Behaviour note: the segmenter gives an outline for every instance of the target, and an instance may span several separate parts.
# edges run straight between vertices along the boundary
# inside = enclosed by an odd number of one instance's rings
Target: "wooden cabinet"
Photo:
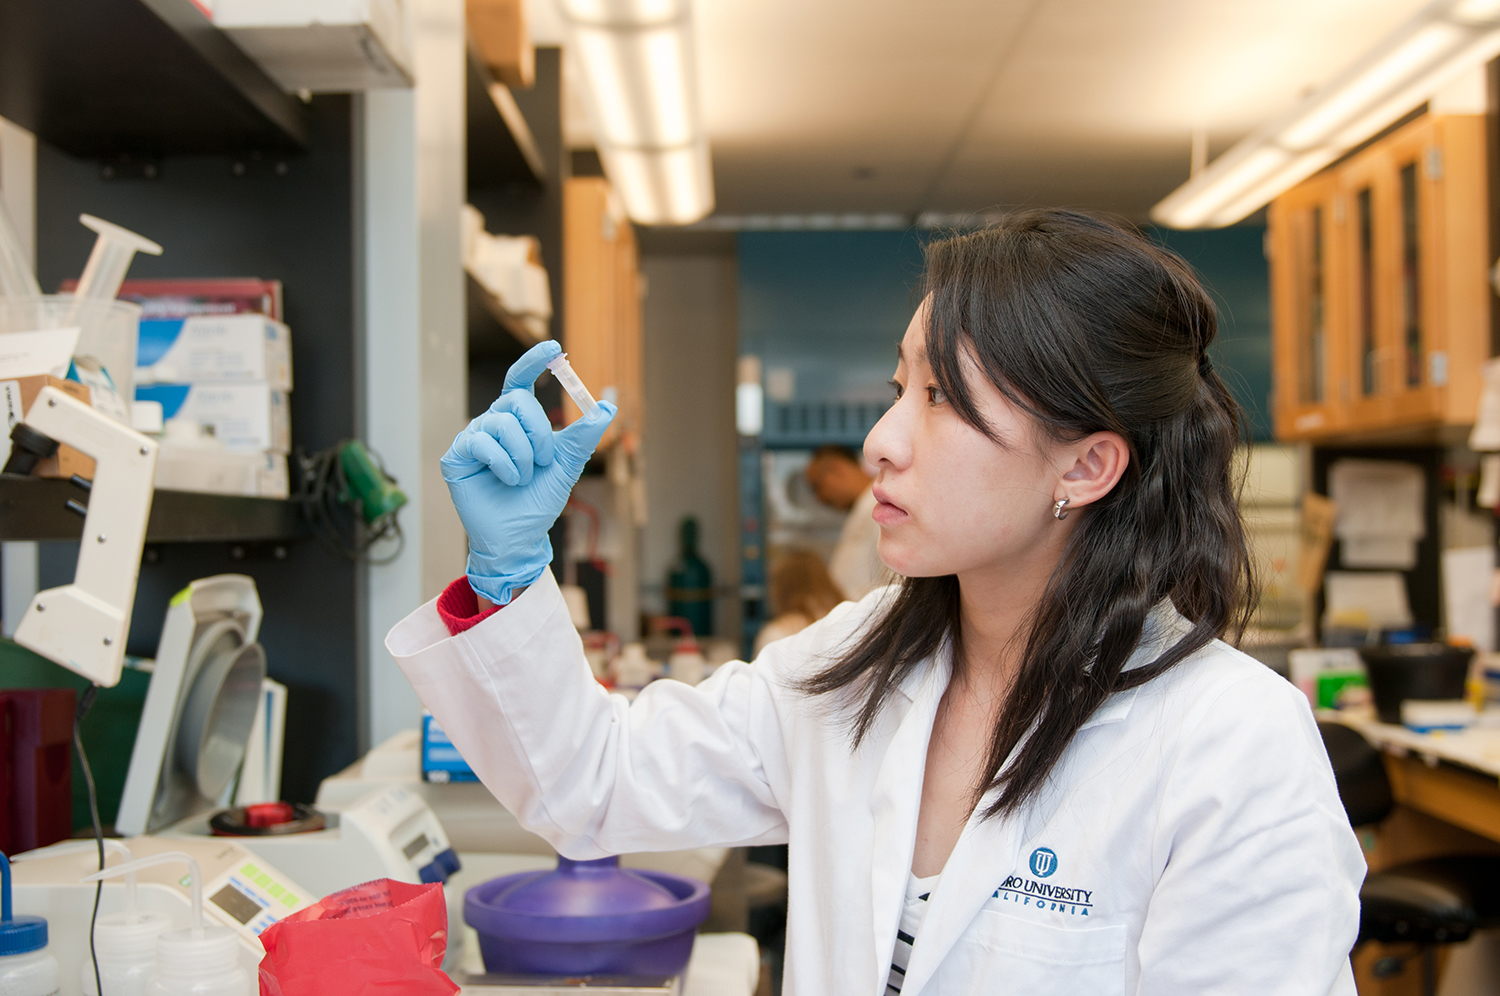
[[[1490,354],[1490,291],[1484,122],[1479,115],[1422,116],[1341,163],[1283,194],[1270,206],[1268,237],[1271,272],[1275,432],[1281,440],[1445,438],[1474,419],[1480,390],[1480,367]]]
[[[638,252],[633,229],[604,177],[586,177],[567,180],[564,190],[564,319],[563,342],[571,365],[597,398],[612,397],[621,409],[600,447],[607,447],[620,438],[637,439],[643,422],[641,295]],[[580,415],[570,399],[564,398],[565,421],[571,422]]]

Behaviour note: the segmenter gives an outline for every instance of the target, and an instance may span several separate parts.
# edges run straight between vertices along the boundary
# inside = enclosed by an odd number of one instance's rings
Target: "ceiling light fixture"
[[[1461,74],[1476,69],[1500,53],[1500,0],[1438,0],[1406,23],[1353,66],[1288,111],[1237,143],[1152,208],[1151,219],[1172,228],[1222,227],[1237,222],[1424,103]]]
[[[690,0],[557,0],[569,26],[571,45],[583,78],[585,98],[594,127],[599,156],[631,219],[642,224],[689,224],[712,212],[714,201],[710,155],[697,100],[697,80]]]

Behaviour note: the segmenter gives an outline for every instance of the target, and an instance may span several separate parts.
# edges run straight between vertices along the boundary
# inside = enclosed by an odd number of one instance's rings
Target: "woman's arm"
[[[652,683],[631,706],[623,697],[610,695],[594,680],[566,607],[548,571],[525,591],[472,627],[452,636],[431,602],[392,629],[386,644],[422,699],[487,788],[526,826],[569,856],[580,859],[627,852],[784,841],[785,823],[771,787],[783,764],[776,701],[779,691],[767,678],[765,665],[730,664],[698,688],[670,681]]]
[[[1273,993],[1312,996],[1354,992],[1348,957],[1359,927],[1359,890],[1365,871],[1362,853],[1342,808],[1324,748],[1306,703],[1296,689],[1268,674],[1233,684],[1212,703],[1168,758],[1153,846],[1165,864],[1154,890],[1138,951],[1141,962],[1139,994]]]

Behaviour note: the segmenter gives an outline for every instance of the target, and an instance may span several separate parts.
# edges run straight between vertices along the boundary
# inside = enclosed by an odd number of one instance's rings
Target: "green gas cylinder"
[[[685,517],[680,526],[680,557],[669,573],[667,589],[668,615],[685,618],[692,627],[694,635],[702,636],[712,634],[713,600],[713,586],[711,570],[707,564],[698,554],[698,523],[694,517]]]

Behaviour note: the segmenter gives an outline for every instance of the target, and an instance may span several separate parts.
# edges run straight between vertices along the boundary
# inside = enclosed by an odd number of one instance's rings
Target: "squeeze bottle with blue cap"
[[[48,951],[48,925],[44,918],[33,916],[13,916],[10,865],[5,855],[0,852],[0,992],[8,996],[56,996],[59,992],[59,969],[57,961]]]
[[[150,996],[253,996],[251,976],[239,965],[239,942],[237,932],[225,927],[205,926],[203,916],[202,875],[197,862],[184,852],[164,852],[109,869],[80,880],[87,882],[120,876],[164,863],[185,863],[189,867],[192,917],[192,927],[160,934],[156,939],[155,965],[145,991]]]
[[[99,916],[95,927],[93,947],[98,960],[97,985],[94,961],[86,954],[80,968],[82,996],[99,996],[99,983],[107,996],[145,996],[155,964],[157,938],[172,927],[171,919],[166,913],[137,910],[137,876],[129,871],[126,875],[126,908],[124,912]],[[127,846],[117,840],[105,840],[106,847],[131,862],[134,856]]]

